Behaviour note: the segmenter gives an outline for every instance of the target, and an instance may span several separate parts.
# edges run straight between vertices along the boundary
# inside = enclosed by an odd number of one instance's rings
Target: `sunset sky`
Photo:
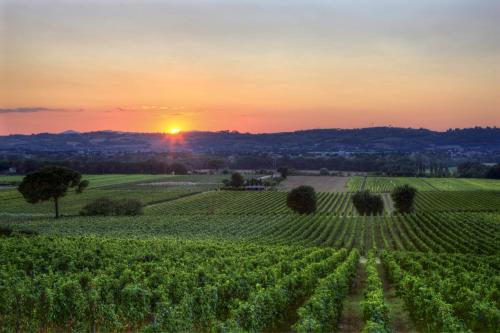
[[[477,126],[500,126],[500,0],[302,0],[228,0],[224,1],[190,0],[155,1],[149,0],[58,0],[0,0],[0,134],[100,130],[105,129],[148,132],[167,131],[172,128],[187,130],[236,130],[244,132],[270,132],[311,128],[344,128],[386,125],[438,129]]]

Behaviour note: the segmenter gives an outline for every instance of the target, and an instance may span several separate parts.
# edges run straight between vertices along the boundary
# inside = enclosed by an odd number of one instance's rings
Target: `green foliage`
[[[354,206],[360,215],[375,215],[382,214],[384,210],[384,204],[382,199],[380,195],[372,194],[367,190],[363,191],[359,191],[353,195],[352,200]]]
[[[486,178],[495,179],[500,179],[500,163],[497,163],[497,164],[491,167],[490,168],[486,174]]]
[[[280,174],[283,179],[286,179],[288,177],[289,173],[289,169],[286,167],[279,167],[277,170]]]
[[[423,331],[469,332],[473,331],[484,332],[497,332],[500,328],[500,311],[498,307],[498,258],[494,256],[479,256],[427,254],[415,252],[394,252],[390,253],[383,251],[381,257],[389,278],[397,285],[398,294],[402,297],[411,316]]]
[[[334,332],[341,314],[343,302],[349,290],[349,288],[356,274],[356,269],[359,258],[358,252],[354,250],[350,254],[348,258],[331,274],[320,280],[312,295],[303,306],[298,309],[299,319],[293,328],[298,332]]]
[[[320,279],[343,265],[347,255],[346,249],[338,251],[326,248],[307,248],[296,246],[264,246],[240,243],[178,240],[171,238],[141,240],[86,237],[37,237],[7,238],[0,243],[0,315],[3,331],[86,331],[113,331],[138,330],[170,332],[185,331],[210,331],[219,328],[223,331],[261,330],[276,322],[290,305],[312,292]]]
[[[145,237],[176,236],[192,239],[210,239],[248,241],[254,241],[267,244],[272,243],[301,244],[309,246],[354,247],[362,251],[373,249],[401,250],[442,253],[466,253],[480,255],[492,255],[500,252],[500,244],[497,240],[500,235],[498,227],[500,215],[492,213],[419,213],[389,216],[335,216],[324,214],[301,215],[277,213],[266,211],[260,214],[244,210],[238,213],[181,215],[159,204],[145,209],[145,216],[112,218],[99,216],[91,217],[80,216],[70,217],[57,221],[41,216],[30,217],[0,214],[0,224],[10,228],[15,232],[32,230],[41,234],[54,235],[97,235],[121,237]],[[152,210],[157,206],[161,206],[160,211]]]
[[[366,265],[367,278],[366,279],[366,286],[364,292],[364,299],[362,303],[364,319],[366,323],[363,332],[370,333],[381,333],[390,332],[390,327],[389,325],[390,321],[389,310],[385,302],[384,302],[382,281],[380,280],[375,259],[375,255],[374,251],[370,251]]]
[[[55,217],[59,218],[59,209],[58,202],[59,198],[65,196],[69,188],[76,188],[76,193],[80,193],[89,185],[89,181],[81,181],[81,173],[67,168],[53,166],[55,167],[45,167],[39,170],[25,176],[18,189],[28,203],[36,203],[49,200],[53,200],[55,204]]]
[[[490,168],[487,166],[481,163],[477,162],[466,162],[459,164],[457,167],[457,176],[459,177],[470,178],[482,178],[486,177],[487,173],[488,173]]]
[[[135,199],[130,199],[112,200],[106,197],[102,197],[97,199],[90,203],[84,206],[80,212],[80,215],[88,216],[97,215],[109,216],[110,215],[139,215],[143,213],[143,206],[141,202]]]
[[[288,207],[294,211],[300,214],[310,214],[315,212],[317,208],[317,201],[315,189],[310,186],[300,186],[293,189],[288,193],[286,202]]]
[[[240,173],[236,172],[231,175],[231,186],[238,188],[243,186],[245,184],[245,180],[243,176]]]
[[[391,192],[391,196],[397,213],[411,213],[414,209],[414,203],[417,192],[415,188],[407,184],[397,187]]]
[[[361,332],[364,333],[383,333],[392,332],[384,326],[385,325],[378,322],[374,322],[370,320],[368,321],[367,321]]]

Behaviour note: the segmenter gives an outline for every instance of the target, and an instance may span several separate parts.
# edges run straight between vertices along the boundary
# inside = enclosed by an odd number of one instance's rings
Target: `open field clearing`
[[[79,195],[69,190],[67,195],[60,200],[63,214],[70,215],[77,214],[83,206],[100,197],[107,197],[115,199],[138,199],[145,205],[167,201],[220,187],[218,183],[224,176],[189,175],[183,176],[165,175],[89,175],[82,178],[89,180],[89,188]],[[16,188],[0,189],[0,212],[7,213],[42,214],[50,215],[53,211],[53,203],[49,201],[33,205],[26,202]],[[157,186],[153,185],[159,182],[168,182],[168,185]]]
[[[348,190],[347,184],[350,177],[323,176],[289,176],[280,184],[280,188],[287,190],[289,190],[301,185],[307,185],[312,187],[318,192],[344,192]]]
[[[486,179],[447,178],[427,178],[405,177],[362,177],[356,176],[350,178],[348,184],[347,184],[349,191],[357,191],[364,189],[374,192],[389,192],[397,186],[408,184],[420,191],[474,191],[479,190],[500,191],[500,180]]]
[[[200,192],[194,188],[192,189],[174,189],[170,190],[162,189],[153,190],[149,189],[130,190],[110,189],[109,190],[96,188],[90,189],[81,194],[70,193],[60,200],[62,215],[75,215],[87,204],[98,198],[105,197],[116,199],[138,199],[145,205],[170,200]],[[0,191],[0,212],[7,213],[26,213],[53,215],[53,202],[48,201],[34,205],[27,203],[16,189]]]
[[[391,249],[399,250],[491,254],[500,253],[500,219],[498,214],[490,213],[422,213],[402,216],[370,217],[328,216],[322,215],[306,216],[289,215],[209,216],[204,215],[190,216],[182,216],[98,217],[75,217],[58,220],[40,217],[30,218],[19,216],[0,216],[0,223],[21,230],[29,230],[49,235],[66,235],[70,236],[85,235],[102,235],[120,237],[153,237],[172,236],[196,239],[210,239],[247,241],[276,244],[295,244],[311,246],[330,246],[338,248],[356,248],[363,253],[370,249]]]
[[[168,188],[191,187],[197,187],[203,190],[217,189],[221,186],[224,179],[229,179],[231,175],[163,175],[165,176],[156,175],[156,177],[147,179],[129,182],[130,181],[125,181],[115,184],[109,187],[116,188]]]
[[[86,179],[90,181],[89,188],[113,186],[117,186],[120,185],[129,187],[141,184],[145,184],[161,182],[180,182],[203,183],[222,183],[222,179],[228,179],[230,175],[172,175],[150,174],[107,174],[105,175],[83,175],[81,179]],[[0,184],[5,183],[17,183],[21,182],[24,176],[19,175],[9,176],[4,176],[0,175]]]
[[[89,188],[106,186],[113,185],[123,183],[130,183],[140,181],[148,181],[158,179],[162,179],[166,177],[172,177],[168,175],[158,175],[136,174],[108,174],[104,175],[83,175],[82,179],[86,179],[90,181]],[[0,176],[0,183],[21,182],[24,176],[16,175],[14,176]]]

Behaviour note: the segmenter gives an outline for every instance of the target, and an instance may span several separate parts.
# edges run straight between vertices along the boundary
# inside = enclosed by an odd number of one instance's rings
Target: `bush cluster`
[[[80,215],[88,216],[97,215],[109,216],[110,215],[118,215],[116,216],[125,215],[130,216],[141,215],[143,212],[143,208],[142,204],[139,200],[133,199],[112,200],[106,197],[102,197],[95,200],[83,207],[81,211],[80,210]]]

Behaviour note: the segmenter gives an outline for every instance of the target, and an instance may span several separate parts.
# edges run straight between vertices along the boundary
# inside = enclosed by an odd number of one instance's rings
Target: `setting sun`
[[[168,132],[173,135],[177,134],[181,132],[181,129],[176,127],[169,129],[169,131]]]

